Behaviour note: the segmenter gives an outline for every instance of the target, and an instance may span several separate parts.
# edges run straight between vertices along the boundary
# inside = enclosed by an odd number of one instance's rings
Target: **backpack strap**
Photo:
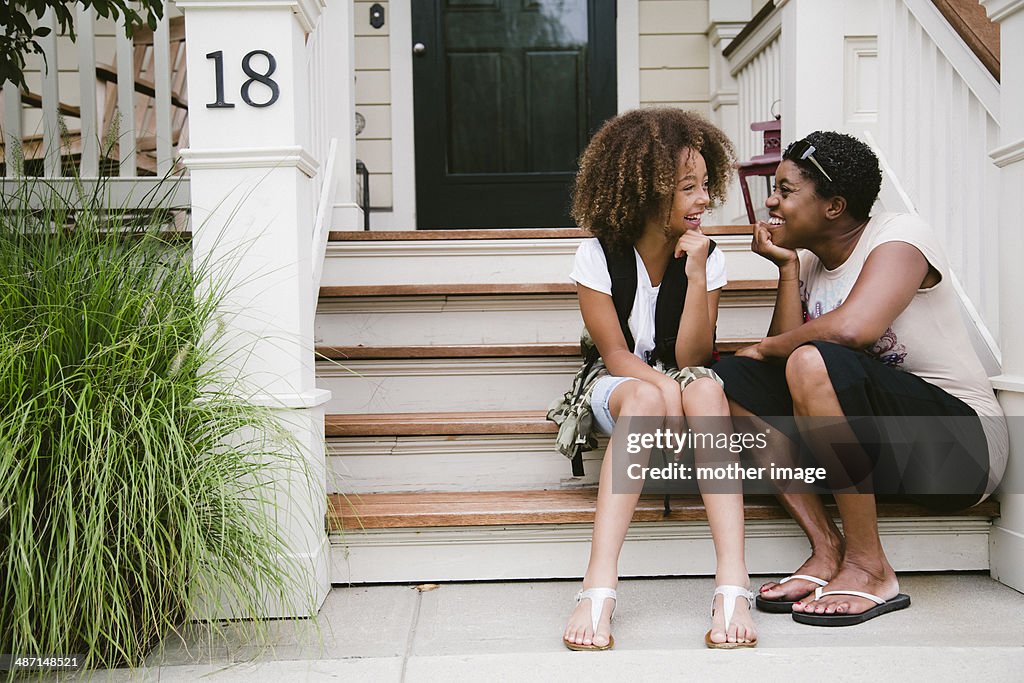
[[[652,355],[667,367],[676,367],[675,346],[687,290],[688,282],[685,272],[686,254],[679,258],[670,260],[662,280],[656,304],[655,317],[655,347]],[[709,251],[709,258],[717,246],[712,239]]]
[[[572,472],[574,477],[580,477],[584,476],[583,452],[583,446],[578,443],[574,444],[571,459]],[[586,377],[590,374],[591,370],[600,357],[600,355],[596,345],[591,345],[587,349],[584,361],[584,367],[581,371],[582,376]],[[575,403],[584,389],[584,383],[580,382],[579,386],[572,398],[572,403]]]
[[[611,278],[612,297],[621,329],[628,348],[632,352],[635,348],[635,343],[628,325],[628,320],[634,303],[638,280],[635,252],[632,248],[616,250],[609,248],[605,241],[599,238],[599,242],[605,255],[609,274]]]

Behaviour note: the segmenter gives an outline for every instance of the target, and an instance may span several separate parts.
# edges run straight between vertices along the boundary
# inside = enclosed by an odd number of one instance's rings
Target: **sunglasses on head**
[[[787,152],[787,157],[810,161],[822,174],[829,182],[834,182],[815,157],[816,148],[805,139],[803,139],[792,144]]]

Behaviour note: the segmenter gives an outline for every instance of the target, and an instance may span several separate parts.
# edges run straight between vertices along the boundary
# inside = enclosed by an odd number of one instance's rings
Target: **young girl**
[[[734,159],[733,147],[721,131],[696,114],[667,107],[631,111],[608,121],[593,138],[582,157],[573,200],[573,218],[596,237],[581,242],[570,277],[577,283],[579,304],[586,327],[600,354],[597,372],[592,372],[578,399],[589,403],[596,429],[610,435],[619,416],[657,417],[662,422],[684,416],[729,416],[729,407],[717,374],[705,367],[711,363],[720,290],[726,282],[724,257],[700,231],[701,217],[713,199],[722,200]],[[617,562],[640,493],[612,492],[612,448],[609,444],[601,470],[590,558],[577,603],[563,633],[564,645],[573,650],[603,650],[614,646],[609,624],[616,604]],[[716,551],[716,589],[712,598],[712,622],[704,642],[713,649],[756,646],[756,634],[749,612],[751,596],[744,556],[742,493],[716,493],[703,495]],[[629,342],[616,311],[607,254],[634,255],[637,287],[628,319]],[[656,313],[662,281],[668,271],[677,273],[683,257],[685,276],[677,275],[680,286],[662,296],[684,297],[674,344],[656,343]]]

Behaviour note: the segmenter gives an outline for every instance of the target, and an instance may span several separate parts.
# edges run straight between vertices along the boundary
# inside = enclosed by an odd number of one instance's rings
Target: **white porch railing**
[[[978,332],[974,342],[992,373],[998,371],[999,271],[990,265],[998,262],[998,169],[988,153],[999,144],[1000,85],[930,0],[880,0],[877,21],[878,83],[843,83],[822,92],[821,97],[847,96],[866,87],[877,87],[877,120],[870,123],[842,117],[843,106],[837,106],[835,120],[817,120],[816,127],[844,130],[870,141],[887,163],[881,202],[885,210],[916,210],[932,225],[944,242],[967,315]],[[772,102],[788,97],[793,102],[807,102],[806,93],[784,92],[782,69],[795,69],[798,65],[782,65],[785,41],[797,39],[785,34],[785,12],[792,8],[782,3],[739,36],[737,45],[726,48],[728,64],[738,86],[739,135],[736,141],[739,158],[748,159],[762,151],[760,135],[749,131],[749,123],[770,119]],[[750,182],[753,206],[763,206],[766,189],[762,183]],[[834,69],[838,80],[864,78],[854,69]],[[822,89],[820,81],[793,79],[796,88]],[[866,35],[846,35],[839,29],[832,40],[865,41]],[[842,48],[828,54],[842,55]],[[874,127],[874,136],[864,129]]]
[[[916,209],[941,236],[954,271],[967,295],[991,339],[999,334],[999,271],[992,265],[999,262],[998,219],[999,194],[998,169],[988,154],[999,145],[1000,85],[929,0],[881,0],[882,15],[879,24],[880,90],[878,120],[878,143]]]
[[[319,197],[321,188],[326,174],[324,166],[327,162],[331,143],[328,122],[328,72],[332,67],[327,58],[327,48],[331,39],[330,32],[330,24],[321,18],[307,38],[306,47],[306,65],[308,76],[309,98],[309,140],[305,145],[320,166],[313,183],[314,204]]]
[[[782,57],[781,47],[782,13],[777,7],[757,25],[752,32],[737,37],[738,45],[731,48],[727,57],[730,72],[737,84],[737,100],[739,130],[735,142],[739,160],[747,160],[764,152],[762,133],[751,131],[750,123],[771,120],[781,110],[774,104],[782,99],[781,84]],[[752,204],[755,210],[760,213],[763,209],[768,192],[766,184],[751,180],[749,184]]]
[[[330,136],[329,115],[329,70],[334,68],[329,59],[328,48],[330,41],[348,38],[331,35],[332,23],[321,17],[306,41],[306,62],[309,90],[309,141],[307,147],[318,163],[318,171],[311,184],[312,204],[316,209],[313,226],[312,261],[314,297],[319,287],[329,234],[336,191],[334,168],[336,162],[338,142]]]
[[[52,29],[50,35],[39,40],[46,59],[30,56],[27,79],[34,90],[20,92],[12,83],[3,85],[3,175],[10,177],[23,174],[53,179],[72,176],[85,180],[100,177],[116,177],[115,185],[130,185],[143,194],[165,176],[185,173],[176,163],[177,149],[188,145],[188,106],[185,91],[184,18],[169,16],[174,7],[170,6],[154,32],[146,27],[136,29],[133,39],[126,38],[122,25],[96,19],[95,11],[78,7],[76,18],[76,41],[57,34],[53,11],[48,11],[39,23]],[[65,87],[70,80],[74,88]]]

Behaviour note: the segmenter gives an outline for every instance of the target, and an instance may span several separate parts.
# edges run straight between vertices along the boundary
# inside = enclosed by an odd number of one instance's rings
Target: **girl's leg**
[[[613,477],[613,445],[609,443],[601,468],[590,558],[583,582],[583,589],[603,587],[616,589],[618,578],[617,565],[622,545],[639,497],[639,493],[613,493],[612,481]],[[665,403],[659,388],[638,379],[621,383],[612,393],[609,400],[609,407],[613,417],[628,416],[662,417],[665,412]],[[578,644],[603,646],[609,643],[611,614],[614,607],[613,601],[606,600],[596,634],[593,632],[590,599],[583,599],[570,617],[563,635],[565,640]]]
[[[745,562],[744,545],[744,515],[742,487],[738,481],[737,490],[732,492],[702,493],[716,554],[716,585],[737,585],[749,588],[749,578]],[[683,411],[693,432],[718,433],[728,428],[729,405],[721,386],[711,378],[700,378],[687,385],[682,394]],[[729,630],[725,631],[723,596],[719,595],[715,597],[715,606],[710,638],[715,643],[732,642],[749,642],[757,637],[746,599],[737,599]],[[696,449],[695,459],[698,464],[709,459],[722,457],[720,452]]]

